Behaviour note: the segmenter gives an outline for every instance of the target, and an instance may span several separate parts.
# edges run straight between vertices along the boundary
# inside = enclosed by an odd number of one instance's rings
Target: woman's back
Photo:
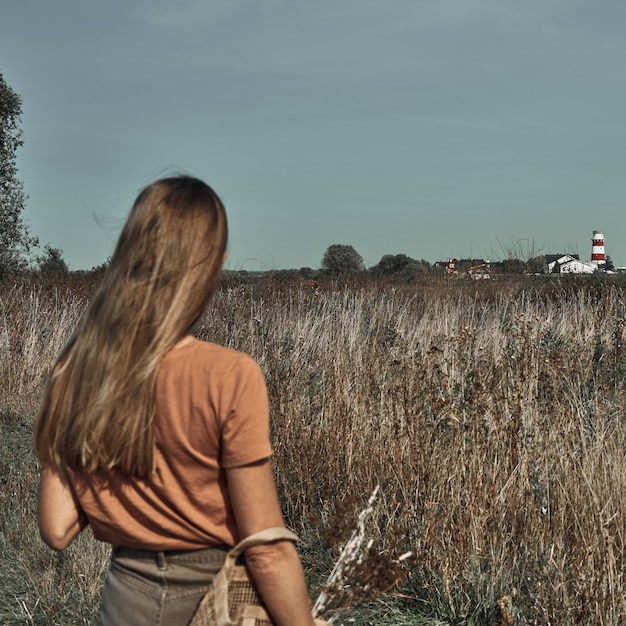
[[[162,550],[188,550],[223,544],[234,545],[238,540],[236,525],[228,496],[225,473],[228,467],[246,465],[270,456],[268,403],[263,376],[257,364],[247,355],[213,344],[194,339],[171,351],[164,358],[158,373],[155,395],[155,472],[147,479],[136,478],[117,472],[72,472],[71,479],[83,510],[89,519],[96,538],[120,546],[139,549]]]

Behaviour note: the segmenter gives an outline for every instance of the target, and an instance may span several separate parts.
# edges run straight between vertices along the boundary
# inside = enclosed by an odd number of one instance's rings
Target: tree
[[[321,268],[330,274],[335,276],[345,274],[359,272],[364,270],[364,262],[361,256],[351,245],[333,244],[328,247],[323,257],[321,264]]]
[[[541,247],[538,247],[534,239],[516,239],[512,237],[509,242],[497,241],[499,249],[499,253],[492,248],[491,252],[493,257],[501,257],[502,261],[495,264],[501,273],[512,274],[540,273],[547,270],[547,266],[545,262],[545,255],[541,254]]]
[[[369,269],[377,276],[390,276],[399,273],[406,268],[406,266],[413,262],[414,260],[404,254],[399,254],[395,255],[389,254],[385,254],[376,265]]]
[[[508,258],[501,261],[502,271],[505,274],[525,274],[527,271],[527,264],[520,259],[514,258]]]
[[[39,267],[39,271],[44,278],[59,277],[67,276],[69,269],[62,255],[62,250],[53,247],[49,244],[47,244],[44,250],[45,254],[41,256],[37,257],[36,261]]]
[[[369,269],[375,276],[386,277],[401,277],[406,283],[412,283],[416,281],[418,277],[426,275],[430,273],[432,269],[430,263],[422,259],[418,261],[404,254],[395,254],[397,255],[385,254],[380,260],[378,264]]]
[[[0,72],[0,278],[9,273],[25,269],[26,263],[25,256],[33,245],[37,245],[37,239],[30,236],[28,228],[22,218],[22,214],[27,197],[23,190],[23,184],[17,179],[16,151],[23,143],[21,138],[22,132],[19,126],[21,111],[22,98],[9,87]]]
[[[539,255],[529,259],[527,262],[527,272],[533,274],[548,273],[548,268],[545,255]]]

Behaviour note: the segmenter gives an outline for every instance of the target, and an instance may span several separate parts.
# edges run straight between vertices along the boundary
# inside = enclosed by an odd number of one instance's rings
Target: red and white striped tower
[[[605,264],[606,261],[605,256],[604,240],[604,236],[603,232],[594,230],[593,232],[592,247],[592,251],[591,262],[597,265]]]

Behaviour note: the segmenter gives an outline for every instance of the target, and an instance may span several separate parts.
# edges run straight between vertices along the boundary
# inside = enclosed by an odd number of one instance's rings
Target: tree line
[[[16,162],[17,150],[23,145],[22,132],[20,125],[22,109],[22,99],[7,83],[0,71],[0,280],[15,274],[21,274],[35,270],[46,276],[68,274],[68,267],[62,256],[62,251],[46,243],[41,254],[32,256],[32,251],[40,246],[38,238],[30,233],[29,228],[23,217],[23,212],[27,199],[22,182],[18,179]]]

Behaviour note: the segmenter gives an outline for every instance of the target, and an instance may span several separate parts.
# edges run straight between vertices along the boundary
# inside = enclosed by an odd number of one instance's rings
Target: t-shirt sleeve
[[[258,364],[250,357],[242,357],[231,377],[232,389],[221,430],[222,450],[222,467],[227,468],[243,466],[271,456],[272,452],[269,433],[269,405],[264,376]]]

